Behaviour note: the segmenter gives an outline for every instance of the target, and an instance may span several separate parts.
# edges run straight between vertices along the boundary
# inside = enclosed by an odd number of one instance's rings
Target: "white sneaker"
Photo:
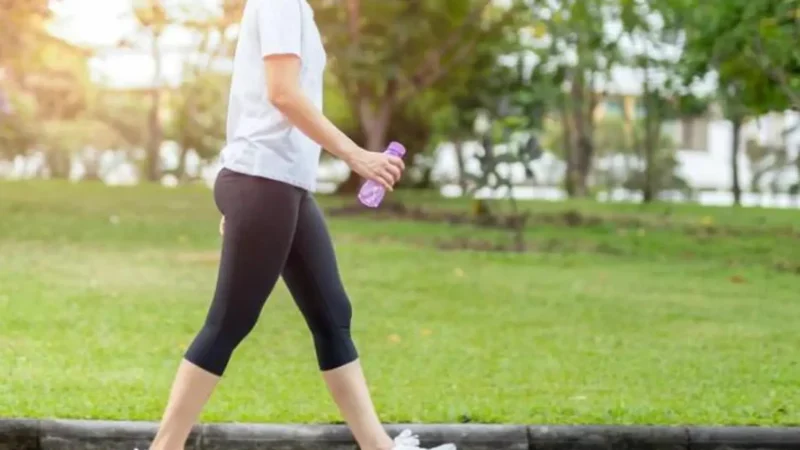
[[[455,445],[451,443],[446,444],[430,449],[424,449],[419,447],[420,443],[418,436],[412,434],[411,430],[403,430],[394,440],[394,445],[393,450],[457,450]]]
[[[394,440],[394,445],[393,450],[457,450],[456,446],[451,443],[446,444],[429,449],[424,449],[419,446],[420,442],[417,436],[412,434],[411,430],[403,430]],[[139,450],[138,448],[133,450]]]

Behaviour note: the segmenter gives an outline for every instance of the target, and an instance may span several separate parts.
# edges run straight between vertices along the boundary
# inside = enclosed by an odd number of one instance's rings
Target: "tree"
[[[47,36],[46,21],[51,15],[49,8],[49,0],[0,0],[0,68],[4,68],[9,71],[12,78],[25,71],[27,60],[26,56],[37,48],[42,36]]]
[[[475,0],[439,2],[427,2],[416,0],[397,2],[363,2],[359,0],[347,0],[343,8],[338,2],[312,1],[330,54],[331,70],[341,86],[352,114],[359,123],[365,139],[365,147],[372,151],[382,151],[390,132],[393,116],[400,110],[404,110],[420,93],[432,88],[444,90],[460,84],[465,75],[455,67],[469,64],[476,47],[495,44],[517,29],[512,27],[521,2],[515,1],[511,8],[498,12],[490,0]],[[350,191],[356,190],[361,180],[352,173],[350,179],[341,186],[341,190]],[[415,148],[410,148],[409,158],[414,156]]]
[[[137,21],[142,32],[148,36],[149,42],[149,49],[155,67],[151,84],[148,90],[148,95],[150,102],[150,106],[147,117],[147,141],[145,147],[145,178],[149,181],[159,181],[161,177],[161,159],[160,152],[164,137],[160,115],[162,99],[162,54],[160,42],[161,38],[168,26],[172,25],[172,20],[161,0],[136,0],[133,4],[133,14]],[[123,41],[121,45],[127,47],[135,46],[135,39],[131,38]]]
[[[745,154],[750,163],[752,173],[749,189],[753,192],[759,194],[763,192],[765,186],[775,184],[780,175],[781,171],[792,164],[791,156],[784,141],[780,143],[760,144],[757,140],[750,138],[744,144]],[[770,174],[774,175],[771,182],[767,182],[766,176]]]
[[[508,200],[512,211],[509,225],[514,232],[515,248],[521,252],[524,248],[524,231],[527,215],[520,214],[514,193],[515,181],[513,175],[513,166],[522,166],[527,180],[537,181],[531,164],[544,154],[539,139],[544,127],[544,115],[549,96],[548,90],[536,90],[532,87],[543,85],[541,78],[549,79],[549,75],[541,67],[529,68],[524,58],[518,58],[513,65],[496,65],[486,67],[488,80],[467,85],[481,90],[472,92],[472,97],[457,97],[470,115],[458,116],[464,129],[456,131],[466,132],[466,117],[475,119],[470,126],[481,143],[481,150],[477,158],[480,165],[478,174],[468,171],[461,160],[461,182],[465,193],[473,196],[479,190],[486,188],[490,190],[503,192]],[[492,212],[484,201],[474,199],[474,210],[479,220],[492,218]]]
[[[462,85],[448,92],[438,95],[433,91],[434,101],[429,105],[423,105],[429,112],[427,121],[434,125],[434,133],[439,140],[445,140],[453,143],[458,167],[458,181],[462,194],[468,191],[465,155],[462,147],[466,141],[480,138],[476,134],[475,125],[478,118],[489,112],[496,112],[503,99],[522,108],[529,107],[534,98],[539,99],[543,93],[552,91],[552,85],[549,90],[543,89],[544,85],[539,79],[541,72],[539,68],[527,70],[522,44],[515,49],[511,40],[506,47],[511,52],[508,56],[516,59],[516,64],[502,64],[498,57],[497,49],[490,46],[478,46],[472,57],[472,65],[463,68],[466,78]],[[530,118],[537,116],[529,125],[533,128],[541,128],[544,107],[534,113],[529,114]],[[444,105],[436,110],[436,105]]]
[[[666,122],[702,114],[707,110],[707,104],[690,93],[681,93],[672,82],[660,83],[654,78],[654,69],[664,68],[660,61],[649,56],[638,57],[643,76],[642,93],[640,100],[642,107],[642,117],[636,119],[633,129],[634,147],[641,157],[643,168],[640,185],[643,203],[649,203],[655,200],[659,191],[677,185],[682,188],[687,188],[674,174],[677,164],[675,157],[675,145],[669,137],[663,134],[664,126]]]
[[[635,149],[633,141],[633,124],[629,118],[616,116],[605,116],[597,122],[595,132],[595,144],[597,151],[597,155],[605,157],[606,165],[596,168],[597,184],[603,187],[608,193],[620,187],[635,169],[632,165],[634,159]],[[558,136],[559,131],[558,126],[552,126],[548,131],[548,139],[553,140],[553,135]],[[621,159],[622,166],[616,165]]]
[[[531,133],[530,122],[538,119],[527,116],[524,108],[514,108],[504,99],[489,114],[479,119],[477,127],[482,143],[482,152],[478,157],[480,168],[480,173],[466,172],[468,193],[473,195],[479,190],[486,188],[490,190],[504,192],[511,208],[510,227],[513,231],[514,245],[516,251],[523,251],[525,247],[524,232],[528,214],[521,214],[514,196],[514,183],[511,172],[511,165],[519,164],[523,166],[529,179],[534,179],[531,164],[542,156],[542,149],[535,134]],[[490,218],[492,214],[484,202],[477,200],[474,207],[479,219]]]
[[[179,181],[185,178],[186,159],[189,152],[193,150],[202,160],[209,160],[216,156],[225,143],[227,105],[219,100],[227,98],[231,75],[216,69],[215,65],[222,58],[231,58],[235,50],[235,40],[230,38],[232,27],[238,23],[244,4],[242,0],[225,0],[222,5],[221,13],[203,16],[187,15],[184,19],[175,21],[199,37],[197,45],[188,52],[189,57],[184,63],[184,76],[180,87],[172,92],[170,106],[171,117],[166,126],[165,135],[179,145],[178,165],[174,172]]]
[[[717,79],[717,99],[725,116],[732,124],[731,168],[733,181],[732,188],[735,205],[740,205],[742,191],[738,163],[741,148],[741,128],[747,118],[761,115],[767,112],[800,107],[800,52],[795,44],[800,28],[800,17],[797,13],[800,6],[795,0],[731,0],[720,3],[699,3],[677,0],[669,3],[672,12],[680,16],[685,38],[683,65],[686,77],[692,81],[713,72]]]
[[[37,104],[36,99],[32,94],[6,86],[5,93],[7,97],[8,107],[7,112],[0,114],[0,159],[11,159],[19,155],[23,155],[37,143]]]
[[[149,106],[141,101],[141,93],[135,90],[115,90],[103,88],[99,88],[95,91],[89,104],[88,116],[103,122],[112,128],[121,137],[120,148],[131,150],[144,148],[148,140],[148,134],[141,131],[147,129],[147,114],[149,110]]]
[[[539,64],[549,68],[556,83],[565,87],[559,92],[554,107],[562,123],[562,143],[567,169],[564,188],[571,197],[585,197],[589,195],[589,178],[592,170],[595,153],[595,111],[603,94],[598,88],[598,83],[609,75],[619,59],[619,33],[610,33],[608,25],[622,14],[623,8],[630,1],[604,0],[564,0],[559,2],[539,1],[534,9],[536,23],[540,25],[543,44],[538,53],[540,60]]]
[[[226,98],[229,82],[229,76],[212,72],[194,74],[184,81],[173,97],[171,106],[172,116],[166,127],[166,136],[175,141],[179,147],[179,157],[175,175],[179,180],[183,180],[186,175],[185,170],[186,158],[189,151],[194,150],[201,159],[210,160],[216,156],[225,143],[226,120],[226,105],[219,99]]]
[[[36,9],[26,9],[20,5],[14,21],[3,18],[9,26],[17,26],[21,35],[16,37],[23,46],[24,54],[20,54],[18,48],[9,49],[8,53],[0,54],[6,66],[3,70],[5,77],[4,89],[10,106],[2,120],[2,153],[7,157],[27,154],[35,148],[43,151],[45,163],[60,175],[70,168],[64,163],[70,156],[59,153],[64,146],[51,146],[45,128],[61,128],[84,117],[88,108],[93,89],[87,64],[92,52],[84,48],[74,45],[49,34],[41,26],[41,20],[47,17],[47,12]],[[28,22],[18,23],[23,17],[28,17]]]
[[[433,150],[432,140],[435,132],[435,125],[431,118],[447,104],[447,99],[439,92],[431,90],[417,96],[413,102],[409,102],[404,105],[398,105],[392,115],[392,122],[387,132],[387,140],[403,142],[406,148],[414,149],[406,159],[408,165],[416,170],[408,174],[417,176],[407,176],[401,179],[399,187],[430,188],[433,166],[427,163],[426,152]]]
[[[100,166],[100,152],[110,148],[115,148],[119,146],[122,138],[114,129],[103,122],[90,118],[81,117],[68,120],[56,120],[46,121],[40,124],[38,144],[44,153],[49,175],[54,178],[66,178],[70,176],[73,160],[78,156],[83,163],[86,173],[84,179],[101,179]]]

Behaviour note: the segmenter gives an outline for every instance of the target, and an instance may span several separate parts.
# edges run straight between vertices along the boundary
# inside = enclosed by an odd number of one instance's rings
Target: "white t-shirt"
[[[300,81],[303,92],[321,111],[323,99],[323,74],[327,59],[313,11],[306,0],[247,0],[242,20],[235,54],[227,120],[227,143],[221,154],[222,166],[232,171],[281,181],[312,192],[315,188],[321,147],[292,125],[282,113],[269,102],[263,58],[270,55],[291,54],[299,56],[302,62]]]

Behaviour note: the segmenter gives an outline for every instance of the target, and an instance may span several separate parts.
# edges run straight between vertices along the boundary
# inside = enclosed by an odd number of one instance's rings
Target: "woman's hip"
[[[243,215],[252,217],[269,216],[280,218],[280,214],[296,217],[298,208],[307,194],[304,190],[290,184],[268,178],[238,172],[224,168],[218,173],[214,186],[214,199],[217,207],[222,214],[226,216],[226,221],[233,215],[239,216]]]

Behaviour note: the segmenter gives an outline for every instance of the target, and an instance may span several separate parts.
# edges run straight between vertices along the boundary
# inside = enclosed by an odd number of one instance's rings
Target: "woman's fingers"
[[[372,177],[373,181],[377,182],[383,186],[388,191],[393,191],[394,184],[398,182],[402,176],[402,173],[405,167],[402,159],[392,156],[388,156],[383,162],[383,164],[377,169]]]
[[[389,173],[392,179],[392,185],[399,181],[402,176],[403,171],[405,167],[403,160],[397,157],[393,156],[387,156],[386,162],[384,166],[384,170]]]
[[[394,183],[391,175],[384,169],[379,169],[374,172],[372,176],[369,178],[378,183],[387,190],[391,191]]]
[[[385,169],[386,171],[392,179],[393,180],[393,184],[399,181],[402,175],[402,170],[396,166],[389,164]]]
[[[394,180],[393,182],[392,177],[392,176],[386,172],[382,172],[379,176],[379,181],[384,187],[387,191],[393,191]]]
[[[388,160],[391,165],[397,168],[402,172],[405,168],[405,164],[403,160],[400,158],[393,156],[389,156]]]

